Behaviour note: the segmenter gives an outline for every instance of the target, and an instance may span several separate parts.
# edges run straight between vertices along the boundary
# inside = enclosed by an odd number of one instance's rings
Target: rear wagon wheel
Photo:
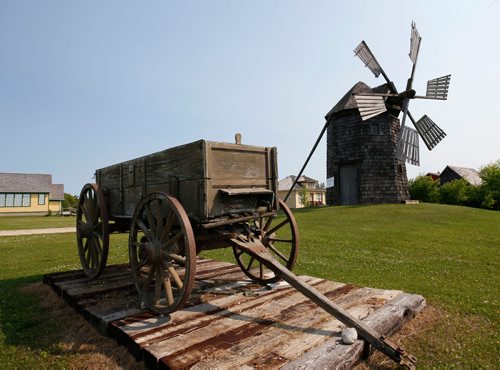
[[[106,265],[109,247],[109,218],[103,194],[96,184],[86,184],[81,191],[77,210],[76,227],[78,253],[83,270],[89,279],[94,279],[102,273]]]

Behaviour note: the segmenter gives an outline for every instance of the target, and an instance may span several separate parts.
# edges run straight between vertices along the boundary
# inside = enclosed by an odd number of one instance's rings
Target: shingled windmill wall
[[[333,178],[334,186],[327,189],[327,204],[332,205],[346,204],[345,197],[342,198],[341,189],[343,181],[341,171],[341,166],[348,166],[357,174],[357,189],[349,189],[356,192],[357,204],[398,203],[409,199],[407,175],[405,163],[396,157],[396,143],[399,132],[399,119],[387,112],[363,122],[357,109],[349,100],[353,91],[359,90],[361,84],[362,90],[366,90],[367,86],[359,82],[332,110],[326,117],[330,122],[327,131],[327,179]]]

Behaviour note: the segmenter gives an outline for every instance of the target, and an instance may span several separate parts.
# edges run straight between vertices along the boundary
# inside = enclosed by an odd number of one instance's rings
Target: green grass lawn
[[[74,216],[69,217],[53,216],[2,216],[0,219],[0,230],[9,230],[32,229],[50,228],[65,227],[75,226],[76,220]]]
[[[402,343],[408,351],[419,358],[418,366],[464,366],[497,367],[499,355],[499,337],[498,302],[500,282],[498,270],[500,245],[500,212],[432,204],[320,208],[295,212],[300,231],[301,243],[296,273],[312,275],[338,281],[379,288],[398,289],[423,295],[438,316],[424,327],[401,338]],[[36,297],[23,291],[25,284],[40,281],[44,273],[80,268],[74,235],[69,234],[0,237],[0,368],[21,367],[68,367],[72,355],[62,354],[52,339],[54,331],[65,329],[58,323],[44,321],[44,311]],[[110,263],[126,262],[127,258],[127,234],[111,236]],[[232,253],[228,250],[204,252],[205,256],[233,261]]]

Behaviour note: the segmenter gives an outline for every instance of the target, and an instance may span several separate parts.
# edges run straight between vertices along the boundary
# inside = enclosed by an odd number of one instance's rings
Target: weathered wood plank
[[[58,273],[44,277],[44,281],[60,292],[85,318],[124,345],[135,355],[144,359],[150,368],[179,367],[210,368],[246,367],[287,368],[350,367],[360,361],[363,353],[363,341],[358,341],[350,346],[339,344],[340,335],[343,325],[304,297],[284,282],[274,285],[272,289],[255,285],[233,264],[199,259],[197,263],[198,272],[193,291],[186,308],[166,316],[160,316],[140,309],[140,300],[134,289],[122,289],[123,285],[131,282],[127,265],[111,266],[102,277],[92,282],[86,281],[78,271]],[[357,287],[302,275],[300,279],[312,285],[351,314],[382,334],[389,335],[396,331],[425,305],[425,300],[420,296],[408,294],[399,291]]]
[[[287,364],[283,369],[291,369],[315,367],[316,368],[336,368],[340,367],[345,368],[349,368],[361,361],[363,354],[364,341],[359,340],[352,345],[345,345],[340,343],[340,335],[326,342],[320,346],[306,353],[298,359]],[[425,307],[425,299],[421,296],[401,293],[389,301],[374,313],[363,320],[368,325],[382,334],[389,336],[393,334]]]
[[[260,297],[253,301],[249,301],[246,305],[236,306],[229,311],[217,315],[216,319],[209,317],[204,319],[190,331],[184,334],[156,342],[146,347],[144,351],[158,359],[163,363],[172,368],[178,368],[191,366],[213,351],[219,349],[224,349],[238,344],[262,331],[270,328],[279,321],[279,316],[287,314],[293,315],[293,308],[307,301],[305,297],[292,291],[293,292],[284,292],[270,299],[264,299]],[[326,281],[321,281],[315,288],[325,293],[344,287],[340,284]]]

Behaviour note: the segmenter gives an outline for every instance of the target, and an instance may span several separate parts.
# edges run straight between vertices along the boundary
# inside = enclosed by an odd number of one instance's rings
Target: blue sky
[[[66,192],[78,195],[85,182],[92,182],[94,169],[200,139],[233,142],[235,132],[242,132],[244,144],[278,147],[280,178],[297,173],[324,124],[324,116],[358,80],[375,87],[385,81],[374,77],[353,54],[353,50],[364,38],[397,88],[402,90],[410,73],[411,63],[408,57],[411,21],[415,21],[423,39],[413,87],[423,96],[427,80],[452,73],[449,101],[413,101],[410,106],[414,116],[428,115],[449,135],[430,153],[421,141],[421,167],[407,165],[409,177],[430,171],[441,171],[447,164],[477,168],[500,158],[499,92],[500,76],[500,4],[499,0],[471,1],[208,1],[46,1],[2,0],[0,6],[0,172],[51,173],[55,183],[64,183]],[[326,181],[326,143],[324,139],[305,173],[321,181]]]

